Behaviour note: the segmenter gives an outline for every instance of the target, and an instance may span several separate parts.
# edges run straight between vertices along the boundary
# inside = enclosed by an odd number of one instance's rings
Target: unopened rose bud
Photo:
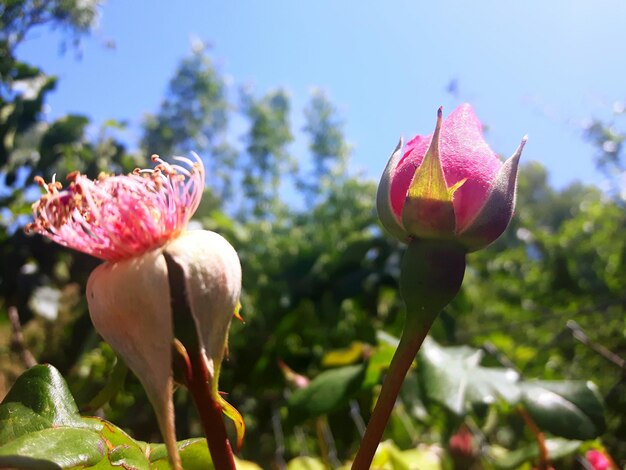
[[[431,136],[416,136],[403,149],[401,141],[387,165],[378,188],[377,205],[379,216],[383,225],[392,235],[406,242],[416,239],[438,239],[456,241],[468,251],[475,251],[488,245],[497,239],[507,227],[514,210],[518,164],[526,139],[525,137],[512,157],[503,164],[483,139],[481,124],[468,103],[458,107],[444,122],[440,108],[435,131]]]
[[[435,130],[432,136],[418,136],[409,142],[403,154],[402,141],[397,146],[383,173],[377,192],[377,209],[382,225],[396,238],[408,244],[403,256],[400,268],[399,288],[406,305],[406,312],[404,329],[352,468],[362,470],[369,468],[377,445],[380,441],[404,378],[439,312],[454,299],[461,287],[465,270],[467,253],[486,246],[499,237],[506,228],[513,214],[518,163],[525,139],[512,157],[503,164],[482,139],[482,127],[469,105],[461,105],[443,122],[441,107],[438,112]],[[471,446],[471,436],[466,429],[456,439],[450,442],[451,452],[455,449],[467,454]]]

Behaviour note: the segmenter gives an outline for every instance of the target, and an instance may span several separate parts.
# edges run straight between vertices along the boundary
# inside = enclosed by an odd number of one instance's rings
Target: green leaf
[[[197,438],[181,441],[177,444],[184,470],[205,470],[214,468],[207,444],[205,439],[201,438]],[[150,455],[151,469],[168,469],[170,468],[164,444],[150,445]]]
[[[0,405],[0,445],[4,446],[7,443],[28,433],[42,430],[46,428],[66,426],[76,428],[86,428],[87,424],[81,420],[76,404],[63,378],[55,368],[49,365],[37,365],[23,373],[17,380]]]
[[[522,400],[531,417],[541,429],[564,438],[586,440],[596,438],[603,432],[605,425],[603,403],[594,384],[590,382],[576,381],[534,381],[522,383],[523,396]]]
[[[365,376],[366,365],[353,365],[329,370],[322,373],[312,380],[308,387],[295,391],[288,400],[289,414],[291,419],[299,422],[311,417],[323,415],[338,409],[347,404],[350,399],[360,388]]]
[[[360,360],[363,354],[363,343],[354,340],[348,347],[329,351],[322,357],[322,367],[335,367],[353,364]]]
[[[3,403],[0,407],[0,445],[7,443],[18,437],[27,433],[48,428],[51,424],[49,420],[40,416],[27,407],[20,403]]]
[[[150,466],[146,457],[139,449],[136,445],[120,445],[111,450],[108,455],[108,459],[112,467],[121,467],[127,470],[149,470]]]
[[[320,460],[315,458],[305,456],[301,456],[293,459],[287,463],[287,470],[324,470],[328,467]]]
[[[509,469],[518,469],[522,464],[536,460],[539,456],[539,450],[536,442],[531,444],[511,451],[495,447],[490,447],[488,451],[489,458],[493,461],[495,468],[504,470]],[[546,447],[548,451],[548,458],[552,461],[561,459],[578,451],[582,443],[581,441],[558,438],[545,440]]]
[[[421,383],[426,395],[430,399],[438,402],[457,415],[462,416],[470,412],[475,405],[490,405],[499,398],[511,403],[517,403],[520,397],[519,376],[514,370],[503,368],[488,368],[480,366],[482,351],[464,346],[460,347],[441,347],[433,340],[427,337],[418,356],[419,364],[418,371]]]
[[[100,432],[100,436],[104,439],[107,449],[110,449],[107,459],[103,459],[99,464],[93,467],[94,470],[98,469],[108,469],[115,466],[136,470],[148,470],[150,467],[149,461],[146,455],[146,444],[135,440],[122,430],[111,423],[100,418],[83,418],[84,422],[91,423],[95,427],[99,427]]]
[[[379,346],[375,349],[369,358],[365,378],[362,385],[362,389],[369,389],[377,385],[384,370],[388,369],[396,349],[397,348],[389,345],[389,344],[381,342]]]
[[[145,455],[145,445],[134,440],[123,431],[112,424],[99,418],[80,418],[75,402],[61,374],[51,365],[38,365],[26,371],[18,379],[0,406],[0,467],[6,466],[16,468],[73,468],[77,466],[103,470],[122,467],[137,470],[149,470],[149,462]]]
[[[203,438],[194,438],[181,441],[177,443],[183,467],[186,470],[208,470],[213,469],[212,461],[206,440]],[[150,470],[168,470],[171,468],[168,461],[165,446],[162,444],[149,444],[150,466]],[[255,463],[235,458],[236,467],[240,470],[262,470]]]
[[[391,441],[386,441],[381,443],[377,449],[374,457],[372,463],[373,468],[388,468],[391,470],[409,470],[408,462],[405,461],[399,448]]]
[[[434,445],[432,449],[424,446],[413,449],[410,449],[402,451],[402,457],[410,469],[431,470],[440,470],[442,467],[442,460],[438,452],[438,448]]]
[[[49,428],[24,434],[0,447],[0,467],[18,466],[19,461],[19,468],[68,468],[76,466],[90,466],[96,464],[104,457],[106,448],[103,439],[94,431],[87,429],[77,429],[65,427]],[[56,467],[50,464],[56,464]]]
[[[474,405],[488,405],[500,398],[511,404],[523,403],[529,413],[540,429],[564,438],[585,440],[592,439],[601,434],[605,427],[603,403],[592,382],[568,381],[519,381],[518,374],[511,369],[497,368],[486,368],[479,365],[482,357],[482,351],[467,347],[442,348],[431,339],[427,339],[420,352],[420,379],[427,397],[440,403],[455,414],[462,416],[470,412]]]
[[[88,422],[80,418],[77,407],[62,376],[55,368],[49,365],[36,365],[21,375],[0,405],[0,466],[23,468],[67,468],[77,466],[91,466],[102,460],[105,455],[106,449],[104,440],[99,433],[101,427],[98,423]]]
[[[432,449],[427,446],[421,446],[418,448],[402,451],[398,447],[392,440],[387,440],[379,444],[372,462],[372,468],[384,470],[407,470],[411,469],[430,470],[437,470],[442,468],[442,462],[437,449]]]

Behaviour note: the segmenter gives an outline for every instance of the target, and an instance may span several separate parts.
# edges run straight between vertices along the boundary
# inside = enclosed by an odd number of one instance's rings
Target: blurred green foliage
[[[382,232],[374,210],[376,184],[351,171],[341,115],[323,91],[315,90],[304,110],[304,132],[291,128],[292,107],[288,93],[280,88],[260,94],[245,87],[234,93],[203,47],[196,47],[175,72],[160,106],[145,122],[140,155],[128,152],[115,136],[122,123],[106,122],[95,137],[86,136],[87,116],[69,115],[48,123],[41,110],[57,80],[33,65],[22,63],[14,55],[15,47],[32,29],[41,25],[62,28],[74,43],[89,31],[98,14],[97,2],[1,0],[0,11],[0,311],[0,398],[25,368],[20,350],[28,348],[39,362],[49,362],[60,370],[83,411],[108,382],[117,360],[108,346],[100,342],[90,323],[82,294],[88,274],[99,262],[36,237],[26,237],[20,227],[30,220],[30,205],[39,195],[33,176],[65,175],[75,169],[94,177],[100,172],[125,172],[146,164],[149,154],[201,153],[208,170],[207,190],[194,222],[223,235],[238,249],[244,270],[243,324],[235,322],[231,330],[228,362],[223,366],[220,385],[245,418],[248,436],[241,455],[267,468],[289,468],[337,467],[352,457],[403,323],[403,305],[396,290],[403,247]],[[502,367],[524,379],[593,381],[604,398],[606,426],[599,439],[617,460],[626,463],[626,325],[626,212],[621,194],[575,183],[559,191],[551,187],[544,167],[530,162],[521,168],[516,215],[505,235],[489,248],[470,255],[462,292],[438,319],[431,333],[442,346],[467,345],[484,352],[475,367],[499,382]],[[538,456],[533,435],[509,401],[495,398],[487,403],[473,403],[458,414],[419,379],[430,370],[421,362],[411,371],[389,425],[378,459],[382,468],[407,468],[405,458],[416,458],[424,467],[455,466],[449,443],[462,424],[468,426],[474,436],[472,459],[482,459],[483,465],[511,468]],[[130,373],[120,388],[109,385],[110,401],[100,409],[92,410],[143,441],[159,440],[155,418],[137,381]],[[620,134],[611,123],[597,122],[589,130],[589,138],[597,145],[600,168],[624,168]],[[201,436],[201,430],[184,389],[175,396],[178,438]],[[562,468],[572,468],[574,457],[591,444],[554,438],[550,440]],[[278,362],[313,380],[313,391],[297,390]],[[25,340],[16,341],[6,314],[12,309],[18,312]],[[308,141],[308,153],[296,157],[290,145],[302,133]],[[243,135],[233,137],[234,121],[245,123]],[[312,393],[330,387],[333,393]],[[381,169],[388,156],[380,155]]]

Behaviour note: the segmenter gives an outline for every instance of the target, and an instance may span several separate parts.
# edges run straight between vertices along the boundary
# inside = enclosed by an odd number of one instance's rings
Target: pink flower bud
[[[474,446],[474,441],[472,433],[466,425],[461,425],[457,432],[450,437],[448,450],[453,461],[455,469],[470,468],[477,458],[476,452]]]
[[[585,457],[589,462],[594,470],[610,470],[614,468],[610,461],[604,453],[598,450],[593,449],[586,452]]]
[[[503,164],[483,139],[482,126],[468,103],[460,106],[443,122],[440,107],[434,134],[427,136],[418,136],[408,142],[403,152],[401,140],[384,171],[378,190],[377,201],[378,214],[384,227],[393,235],[405,242],[419,238],[456,240],[470,252],[485,247],[497,239],[506,228],[513,214],[518,164],[526,139],[525,137],[512,157]]]

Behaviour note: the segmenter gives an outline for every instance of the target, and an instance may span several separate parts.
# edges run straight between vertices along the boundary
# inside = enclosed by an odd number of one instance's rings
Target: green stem
[[[359,449],[352,465],[352,470],[368,470],[381,439],[405,377],[415,357],[439,312],[455,297],[461,286],[465,268],[465,249],[453,241],[416,239],[411,242],[406,250],[401,264],[400,291],[407,307],[406,323],[400,342],[391,363]]]
[[[360,446],[352,465],[352,470],[369,470],[370,466],[377,448],[381,440],[389,418],[406,375],[430,328],[430,324],[417,329],[406,326],[383,383],[381,391],[371,416]]]
[[[188,384],[188,388],[190,391],[200,418],[207,441],[213,464],[216,470],[236,470],[232,449],[228,439],[221,407],[212,397],[208,382],[208,373],[205,363],[200,352],[197,357],[191,359],[193,374]]]

